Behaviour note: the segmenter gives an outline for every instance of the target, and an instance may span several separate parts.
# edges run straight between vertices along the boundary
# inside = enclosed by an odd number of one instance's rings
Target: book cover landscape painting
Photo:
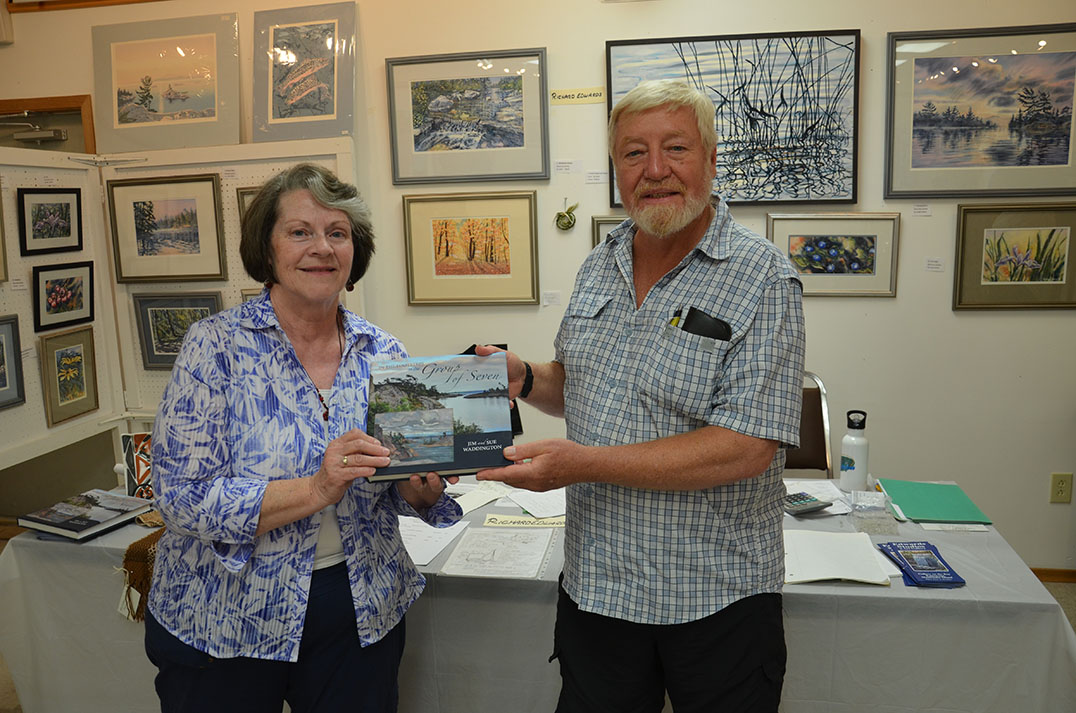
[[[856,201],[856,150],[859,32],[850,30],[827,33],[680,38],[607,42],[607,65],[610,108],[642,80],[679,79],[706,93],[713,100],[718,137],[715,190],[729,202]],[[614,204],[620,204],[619,195],[613,194]]]
[[[508,465],[502,454],[503,448],[512,444],[512,439],[506,358],[503,352],[486,357],[472,356],[417,357],[403,360],[374,362],[371,366],[371,380],[367,432],[380,440],[390,451],[390,465],[379,470],[370,480],[402,478],[412,473],[438,472],[445,475],[475,472],[479,469]]]
[[[215,34],[201,34],[116,43],[111,44],[114,129],[166,121],[171,124],[215,121],[217,117],[217,51]]]
[[[914,66],[911,167],[924,169],[1035,166],[1067,166],[1071,161],[1072,112],[1076,87],[1076,52],[1045,52],[1035,54],[916,58]]]

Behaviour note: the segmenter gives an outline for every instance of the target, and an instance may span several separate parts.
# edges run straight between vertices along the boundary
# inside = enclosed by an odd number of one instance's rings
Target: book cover
[[[508,393],[507,363],[504,352],[488,356],[452,355],[372,362],[367,431],[390,449],[390,465],[379,469],[369,480],[402,479],[413,473],[437,472],[443,475],[470,474],[480,469],[510,465],[501,452],[513,442]]]
[[[900,567],[906,584],[910,586],[953,588],[965,585],[965,580],[956,573],[940,554],[936,547],[927,541],[914,541],[908,542],[897,541],[877,544],[878,548]]]
[[[16,522],[20,526],[77,540],[85,540],[122,525],[152,508],[152,503],[143,498],[124,495],[100,489],[93,489],[65,499],[49,507],[18,517]]]
[[[126,491],[127,495],[153,500],[153,493],[151,475],[151,433],[129,433],[120,435],[124,456]]]
[[[905,518],[918,522],[947,522],[992,524],[990,520],[956,483],[939,483],[901,480],[888,478],[879,478],[878,483]]]

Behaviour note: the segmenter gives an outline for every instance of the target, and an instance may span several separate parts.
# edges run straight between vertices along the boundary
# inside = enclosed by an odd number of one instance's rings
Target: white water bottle
[[[847,426],[848,430],[841,443],[841,455],[839,489],[847,492],[867,490],[869,443],[864,434],[867,414],[860,410],[849,410],[847,414]]]

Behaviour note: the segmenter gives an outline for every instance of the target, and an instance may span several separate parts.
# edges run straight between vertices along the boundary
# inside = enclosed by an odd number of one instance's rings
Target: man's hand
[[[595,450],[564,439],[548,439],[505,448],[504,457],[513,461],[513,465],[500,468],[479,471],[476,477],[478,481],[486,480],[499,481],[515,487],[538,492],[542,492],[559,488],[571,483],[582,482],[589,479],[585,475],[590,471],[589,464]]]

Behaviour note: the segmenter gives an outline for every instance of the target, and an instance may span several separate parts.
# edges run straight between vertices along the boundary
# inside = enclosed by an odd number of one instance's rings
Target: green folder
[[[954,484],[924,482],[879,478],[878,481],[884,491],[907,519],[918,522],[951,523],[974,523],[991,524],[991,520],[983,513],[958,485]]]

